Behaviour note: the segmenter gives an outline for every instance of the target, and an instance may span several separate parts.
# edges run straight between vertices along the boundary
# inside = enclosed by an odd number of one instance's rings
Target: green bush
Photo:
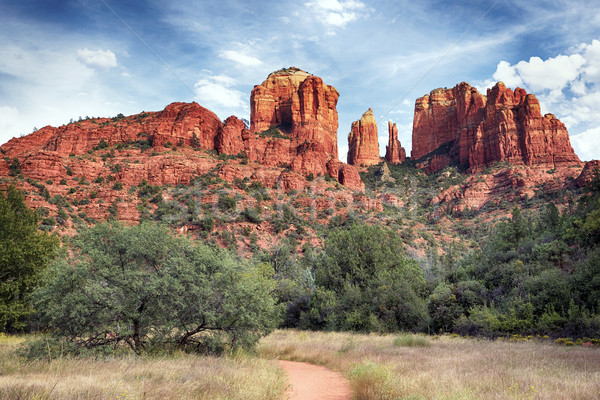
[[[229,196],[225,194],[221,194],[220,196],[219,194],[217,205],[221,210],[225,212],[234,211],[236,207],[237,203],[234,197],[233,196]]]
[[[422,271],[414,261],[404,256],[402,251],[403,245],[401,238],[393,231],[376,226],[359,225],[355,224],[348,229],[339,227],[330,231],[324,245],[323,252],[319,260],[315,276],[316,285],[323,288],[327,293],[333,293],[336,300],[327,322],[330,328],[369,331],[381,330],[390,331],[417,329],[428,319],[424,299],[425,282]],[[309,315],[322,315],[324,311],[318,309],[323,306],[312,299],[309,305]]]
[[[49,268],[43,279],[43,285],[34,291],[32,297],[39,311],[41,324],[57,339],[66,341],[77,349],[112,348],[116,345],[125,346],[138,353],[158,348],[180,349],[205,353],[222,352],[230,349],[252,347],[260,337],[270,332],[276,326],[279,313],[270,294],[272,288],[271,271],[264,265],[254,267],[236,258],[226,251],[191,242],[187,237],[175,237],[164,227],[151,223],[128,227],[103,223],[86,230],[72,240],[71,256],[67,252]]]

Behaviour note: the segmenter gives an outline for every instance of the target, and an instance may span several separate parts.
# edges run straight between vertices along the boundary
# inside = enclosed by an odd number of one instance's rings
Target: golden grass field
[[[15,350],[24,337],[0,336],[0,399],[243,399],[256,400],[283,399],[286,386],[285,376],[272,359],[283,359],[304,361],[327,366],[349,377],[356,400],[417,399],[598,399],[600,395],[600,348],[565,347],[544,341],[522,341],[518,342],[481,340],[448,336],[431,336],[404,334],[390,335],[372,335],[279,330],[262,340],[258,347],[258,356],[242,354],[219,358],[181,354],[159,357],[122,356],[104,359],[83,359],[63,357],[50,361],[27,361],[15,356]]]
[[[309,362],[327,366],[343,373],[349,378],[356,400],[423,399],[600,399],[600,348],[565,347],[549,342],[521,341],[517,342],[481,340],[449,336],[399,335],[366,335],[346,333],[307,332],[286,330],[275,332],[260,342],[259,353],[263,358],[277,358]]]
[[[281,399],[287,385],[285,374],[271,361],[243,355],[219,358],[180,354],[164,357],[119,357],[96,360],[92,359],[62,358],[51,361],[25,361],[15,356],[14,352],[20,338],[0,337],[0,400],[24,399],[58,399],[62,400],[79,399],[117,399],[121,400],[146,399],[157,399],[166,400],[175,399],[270,400]]]

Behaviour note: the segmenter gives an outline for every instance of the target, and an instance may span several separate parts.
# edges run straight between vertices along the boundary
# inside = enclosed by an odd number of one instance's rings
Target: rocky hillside
[[[457,226],[452,218],[470,216],[472,225],[507,214],[511,204],[536,205],[532,199],[558,193],[558,204],[567,204],[577,193],[577,188],[591,177],[592,162],[585,168],[573,152],[564,125],[552,115],[541,116],[536,98],[520,89],[513,91],[499,83],[484,96],[464,82],[452,89],[438,89],[416,101],[411,160],[398,140],[397,126],[390,121],[385,158],[380,158],[376,122],[371,109],[350,127],[348,165],[338,159],[337,139],[338,121],[336,106],[339,92],[315,76],[293,67],[271,73],[263,83],[254,87],[250,96],[251,114],[250,124],[233,116],[221,122],[215,114],[196,103],[172,103],[162,111],[110,118],[85,119],[56,128],[49,126],[0,146],[0,185],[15,182],[26,191],[29,204],[39,210],[43,228],[69,234],[80,226],[111,218],[133,223],[148,219],[161,220],[184,232],[189,232],[244,251],[276,245],[284,237],[292,237],[300,243],[319,243],[327,227],[355,220],[392,226],[402,232],[414,254],[422,255],[431,238],[443,248],[456,241]]]

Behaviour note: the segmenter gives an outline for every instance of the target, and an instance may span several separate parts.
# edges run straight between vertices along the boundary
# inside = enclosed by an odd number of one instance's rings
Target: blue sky
[[[542,112],[556,114],[568,127],[575,150],[583,160],[600,159],[600,3],[587,1],[545,0],[395,0],[287,0],[267,1],[233,0],[200,1],[126,0],[0,0],[0,143],[46,125],[58,126],[83,116],[110,116],[160,110],[173,101],[198,102],[224,119],[233,114],[248,119],[250,90],[272,71],[293,65],[319,76],[339,90],[339,158],[345,161],[350,124],[371,106],[378,120],[381,153],[385,152],[388,119],[397,123],[402,145],[410,150],[414,100],[438,87],[452,87],[464,80],[483,91],[500,79],[513,88],[519,86],[536,95],[542,104]]]

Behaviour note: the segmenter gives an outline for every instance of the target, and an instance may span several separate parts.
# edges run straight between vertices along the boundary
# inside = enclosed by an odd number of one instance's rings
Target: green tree
[[[426,309],[423,297],[425,281],[422,271],[416,262],[404,256],[402,239],[395,231],[377,226],[358,225],[354,224],[349,229],[339,228],[331,231],[325,242],[323,252],[316,273],[316,285],[335,293],[337,297],[335,325],[339,329],[391,331],[401,329],[414,329],[426,320]],[[329,317],[330,327],[332,323]]]
[[[26,326],[26,318],[34,311],[27,297],[38,283],[41,271],[45,269],[49,261],[54,255],[59,245],[59,241],[56,236],[52,236],[38,230],[38,216],[25,203],[23,194],[13,186],[9,186],[5,192],[0,191],[0,331],[14,331],[23,330]]]
[[[273,288],[271,277],[273,271],[266,265],[251,266],[237,259],[227,251],[192,242],[185,237],[173,237],[165,227],[150,222],[130,227],[118,225],[99,224],[74,237],[71,256],[67,255],[53,264],[45,278],[44,285],[33,293],[41,314],[41,319],[54,335],[80,348],[91,348],[108,345],[126,344],[136,352],[164,346],[202,352],[221,352],[229,348],[250,347],[277,325],[279,313],[270,294]]]

